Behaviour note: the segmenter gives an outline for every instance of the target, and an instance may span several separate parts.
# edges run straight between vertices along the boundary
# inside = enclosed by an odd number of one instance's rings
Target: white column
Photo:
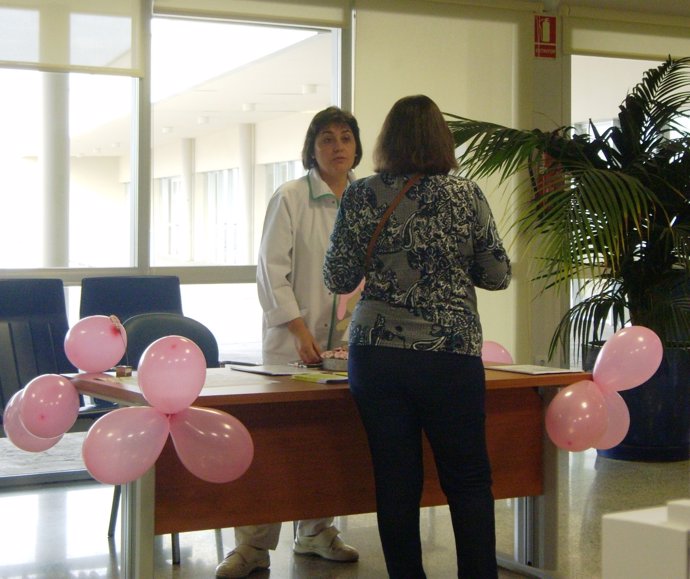
[[[44,73],[43,78],[43,121],[42,168],[42,186],[44,202],[43,227],[44,234],[43,267],[65,267],[69,265],[69,190],[70,184],[69,145],[69,76],[64,73]]]
[[[181,173],[181,177],[183,193],[187,206],[187,255],[191,261],[194,261],[197,257],[195,238],[196,226],[195,203],[195,176],[196,172],[195,151],[195,139],[185,138],[181,140],[181,158],[182,164]],[[199,245],[200,249],[204,245]]]
[[[246,240],[246,252],[243,263],[247,264],[252,263],[252,257],[255,252],[253,231],[250,230],[250,225],[254,223],[255,180],[254,176],[255,166],[255,124],[240,124],[239,129],[239,190],[232,207],[242,214],[237,216],[237,221],[241,228],[238,232],[238,239]]]

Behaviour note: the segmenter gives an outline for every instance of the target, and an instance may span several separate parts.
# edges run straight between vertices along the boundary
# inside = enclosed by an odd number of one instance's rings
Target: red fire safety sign
[[[534,43],[535,57],[542,58],[556,58],[556,16],[535,15],[534,20]]]

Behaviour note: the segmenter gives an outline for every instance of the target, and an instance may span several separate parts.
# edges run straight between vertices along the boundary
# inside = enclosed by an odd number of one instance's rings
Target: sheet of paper
[[[561,368],[535,365],[488,365],[484,368],[495,370],[536,375],[541,374],[566,373],[574,372],[574,370]]]
[[[258,365],[254,366],[238,365],[231,364],[230,367],[232,370],[250,373],[273,376],[285,376],[313,372],[319,372],[320,369],[311,370],[303,367],[299,367],[288,365]]]

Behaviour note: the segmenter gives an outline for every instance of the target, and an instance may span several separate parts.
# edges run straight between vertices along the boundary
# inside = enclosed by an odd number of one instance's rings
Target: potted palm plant
[[[590,119],[587,130],[578,134],[573,127],[560,127],[550,131],[521,130],[447,114],[448,124],[462,153],[459,158],[462,172],[472,179],[496,174],[503,181],[517,176],[520,212],[515,226],[533,250],[534,279],[540,279],[545,289],[562,287],[578,281],[582,293],[554,330],[549,353],[551,357],[560,345],[565,353],[571,340],[583,347],[583,366],[591,369],[605,327],[612,324],[614,330],[629,324],[646,326],[656,332],[664,345],[665,356],[659,371],[648,383],[623,393],[631,413],[631,428],[620,446],[603,453],[610,457],[637,460],[686,460],[690,453],[690,58],[670,58],[644,73],[642,80],[624,97],[614,126],[599,132]]]

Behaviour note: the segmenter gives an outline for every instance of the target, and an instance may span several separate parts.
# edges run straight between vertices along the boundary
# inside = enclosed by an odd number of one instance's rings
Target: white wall
[[[261,123],[256,126],[256,144],[257,156],[256,165],[301,159],[301,153],[307,129],[316,111],[307,113],[293,114],[274,120]]]
[[[131,247],[131,238],[129,211],[130,205],[126,185],[118,180],[120,160],[116,157],[93,157],[71,159],[70,206],[70,221],[79,225],[70,229],[70,267],[100,266],[128,266]]]
[[[357,10],[355,69],[355,110],[362,132],[364,159],[357,173],[362,176],[371,172],[371,151],[385,116],[394,102],[402,96],[423,93],[434,99],[442,110],[467,117],[493,121],[513,126],[528,126],[531,119],[531,53],[532,13],[491,10],[404,0],[395,3],[373,0]],[[531,348],[522,331],[528,312],[524,287],[527,281],[519,276],[521,249],[512,243],[508,230],[513,214],[512,206],[492,182],[480,184],[488,198],[507,244],[515,267],[516,277],[508,290],[497,292],[479,291],[479,307],[485,338],[499,342],[511,352],[516,360],[526,363],[532,360]]]
[[[196,139],[196,148],[195,152],[196,164],[196,172],[205,172],[222,170],[238,166],[240,157],[239,144],[239,127],[236,125],[228,129],[207,134]]]

